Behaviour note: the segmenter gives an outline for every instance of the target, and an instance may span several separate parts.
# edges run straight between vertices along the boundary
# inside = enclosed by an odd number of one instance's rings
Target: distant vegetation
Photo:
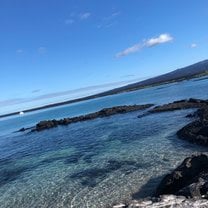
[[[123,87],[118,88],[102,93],[98,94],[103,96],[113,94],[129,91],[131,91],[141,89],[147,87],[155,86],[168,83],[181,81],[190,79],[204,76],[208,75],[208,60],[204,60],[204,61],[179,69],[173,71],[156,77],[152,78],[139,82],[127,85]]]

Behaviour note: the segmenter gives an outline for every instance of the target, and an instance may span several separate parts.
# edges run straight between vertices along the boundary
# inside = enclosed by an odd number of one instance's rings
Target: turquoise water
[[[162,86],[88,101],[27,114],[21,117],[16,117],[0,120],[0,207],[4,208],[15,207],[21,208],[30,207],[44,207],[103,208],[118,202],[126,201],[134,197],[142,197],[150,195],[158,183],[161,177],[180,163],[184,158],[197,151],[207,151],[207,149],[178,139],[175,135],[176,131],[191,121],[184,116],[194,110],[186,110],[151,115],[138,119],[137,115],[145,111],[140,111],[74,124],[37,133],[11,133],[24,126],[30,126],[42,119],[58,118],[83,114],[96,111],[102,108],[116,105],[153,103],[158,104],[165,103],[175,100],[193,97],[208,99],[207,89],[208,85],[208,80],[192,80],[179,83]]]

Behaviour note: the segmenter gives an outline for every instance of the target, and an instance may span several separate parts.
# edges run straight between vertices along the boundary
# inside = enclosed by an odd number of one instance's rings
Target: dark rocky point
[[[208,208],[208,156],[205,154],[195,154],[190,157],[186,158],[178,167],[169,174],[164,177],[157,188],[155,196],[137,200],[133,200],[126,203],[120,203],[112,207],[115,208],[157,208],[155,207],[161,208],[172,207],[177,208],[181,207],[188,208]]]
[[[50,120],[41,121],[30,131],[40,131],[56,127],[60,125],[67,125],[73,123],[84,121],[91,120],[98,118],[106,117],[118,114],[122,114],[134,111],[143,110],[149,108],[153,106],[153,104],[148,104],[144,105],[130,105],[118,106],[109,108],[105,108],[97,112],[70,118],[65,118],[58,120],[54,120],[56,119]],[[23,128],[18,131],[24,131],[27,130]]]
[[[157,106],[149,111],[151,113],[165,112],[168,111],[180,110],[194,108],[203,108],[203,107],[207,108],[208,106],[208,101],[204,100],[189,98],[191,99],[185,100],[175,101],[171,103],[160,106]]]
[[[208,102],[207,100],[203,100],[191,98],[190,99],[177,101],[167,104],[161,106],[157,106],[147,112],[144,116],[148,115],[152,113],[157,113],[171,111],[187,109],[195,108],[199,110],[193,113],[186,116],[188,118],[194,118],[195,120],[184,127],[177,132],[178,137],[187,141],[201,145],[208,146]],[[139,118],[141,117],[143,116],[139,116]]]
[[[191,155],[193,156],[187,158],[171,173],[165,176],[159,185],[156,191],[156,196],[167,194],[171,194],[182,195],[189,197],[195,197],[204,198],[205,192],[207,195],[208,191],[207,185],[208,181],[208,159],[207,155],[203,154],[199,154],[197,155]]]

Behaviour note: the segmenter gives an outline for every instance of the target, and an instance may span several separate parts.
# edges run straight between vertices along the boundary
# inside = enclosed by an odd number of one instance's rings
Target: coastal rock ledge
[[[157,106],[153,108],[148,111],[143,115],[138,116],[138,118],[140,118],[148,115],[154,113],[159,113],[178,110],[193,109],[197,109],[194,113],[190,114],[189,113],[186,117],[191,119],[193,121],[192,122],[185,126],[177,132],[177,136],[181,139],[183,139],[193,143],[205,146],[208,146],[208,100],[204,100],[191,98],[187,100],[181,100],[159,106]]]
[[[169,208],[167,207],[174,208],[190,208],[194,207],[199,208],[208,208],[208,156],[205,154],[195,154],[190,157],[186,158],[178,167],[169,174],[164,177],[158,186],[155,193],[154,197],[136,201],[133,201],[127,205],[123,204],[113,206],[113,208],[155,208],[160,207]]]
[[[56,119],[50,120],[45,120],[41,121],[38,123],[33,127],[26,128],[22,128],[17,132],[23,132],[29,130],[33,131],[31,132],[37,131],[37,132],[49,129],[54,128],[58,126],[68,125],[74,123],[85,121],[94,120],[92,119],[107,117],[118,114],[124,114],[130,112],[142,110],[144,110],[153,106],[153,104],[145,104],[143,105],[131,105],[117,106],[109,108],[105,108],[101,110],[96,112],[74,117],[65,118],[57,120]]]

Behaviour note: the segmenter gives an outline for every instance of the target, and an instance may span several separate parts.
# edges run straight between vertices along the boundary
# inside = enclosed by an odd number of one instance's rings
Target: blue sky
[[[107,0],[103,1],[93,0],[0,0],[0,75],[1,79],[0,86],[1,90],[0,99],[0,114],[60,101],[84,96],[164,73],[208,58],[208,28],[207,24],[208,16],[208,0],[130,0]]]

